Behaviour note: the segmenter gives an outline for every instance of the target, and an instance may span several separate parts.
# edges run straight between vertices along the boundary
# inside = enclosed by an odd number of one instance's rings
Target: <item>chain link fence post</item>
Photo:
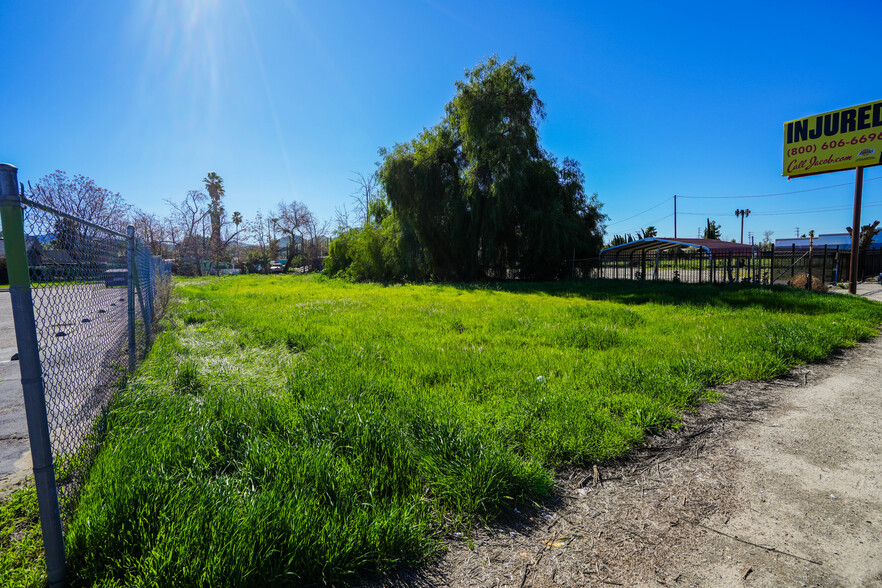
[[[127,228],[127,245],[126,249],[127,265],[128,326],[128,372],[130,376],[135,369],[137,355],[135,333],[135,256],[134,245],[135,247],[134,227],[130,224]]]
[[[65,585],[66,566],[63,534],[55,475],[35,320],[23,220],[21,195],[17,179],[17,167],[7,164],[0,164],[0,218],[3,230],[11,299],[26,415],[47,569],[48,584],[53,587]]]

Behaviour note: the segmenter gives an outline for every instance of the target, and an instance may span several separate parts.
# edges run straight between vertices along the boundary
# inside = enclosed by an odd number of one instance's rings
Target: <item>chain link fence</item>
[[[75,509],[78,491],[100,447],[107,412],[115,396],[139,360],[144,358],[152,342],[157,311],[165,304],[170,287],[170,266],[137,239],[131,226],[126,234],[85,221],[24,197],[13,166],[0,164],[0,207],[24,396],[50,584],[64,583],[63,536],[65,525]]]

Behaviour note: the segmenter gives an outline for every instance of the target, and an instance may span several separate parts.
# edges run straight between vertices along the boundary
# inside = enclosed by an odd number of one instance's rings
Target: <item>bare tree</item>
[[[155,214],[146,212],[139,209],[134,209],[132,215],[132,223],[136,233],[149,245],[152,255],[164,256],[163,243],[166,239],[167,227],[159,217]]]
[[[342,208],[338,207],[335,210],[335,216],[334,221],[336,225],[335,231],[337,234],[341,234],[352,228],[349,212],[344,204]]]
[[[276,227],[288,240],[286,262],[283,271],[287,273],[294,258],[298,252],[304,252],[304,248],[307,226],[313,222],[313,215],[305,204],[295,201],[289,203],[279,202],[278,209]]]
[[[255,215],[254,219],[245,223],[246,231],[255,244],[261,273],[269,273],[270,260],[278,256],[278,241],[275,236],[274,219],[277,221],[272,212],[266,218],[259,209]]]
[[[202,275],[201,265],[203,260],[207,258],[208,246],[208,241],[206,237],[205,222],[211,210],[207,204],[207,197],[202,191],[190,190],[182,202],[178,203],[166,200],[172,210],[169,224],[175,228],[172,239],[175,243],[177,254],[182,259],[178,265],[179,271],[186,274]]]
[[[52,207],[92,223],[119,231],[125,232],[131,207],[120,194],[100,187],[90,178],[77,174],[70,179],[65,171],[57,170],[53,173],[45,176],[38,181],[35,186],[29,186],[28,197],[35,201]]]
[[[329,242],[328,234],[329,224],[327,221],[320,221],[311,215],[305,221],[303,225],[303,239],[304,259],[310,271],[318,271],[322,269],[323,265],[323,259],[327,254]]]
[[[356,191],[351,196],[354,204],[353,209],[353,213],[356,217],[356,222],[358,222],[363,226],[369,223],[372,203],[379,197],[379,180],[376,172],[368,175],[361,172],[354,172],[355,176],[349,180],[357,185]]]

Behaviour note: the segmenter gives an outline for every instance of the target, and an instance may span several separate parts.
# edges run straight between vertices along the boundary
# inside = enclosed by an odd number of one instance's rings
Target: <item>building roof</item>
[[[41,253],[41,261],[43,264],[64,265],[75,265],[77,262],[67,250],[43,250]]]
[[[811,241],[814,247],[823,248],[825,245],[834,247],[838,246],[842,249],[850,249],[851,245],[851,236],[847,233],[837,233],[833,234],[824,234],[816,235],[812,240],[808,237],[799,237],[781,238],[775,239],[775,247],[777,248],[797,246],[795,248],[808,248]],[[871,248],[877,248],[882,247],[882,233],[875,235],[871,243]]]
[[[676,238],[665,238],[651,237],[604,249],[600,253],[601,257],[609,253],[631,253],[635,252],[665,250],[686,247],[703,249],[713,256],[730,253],[749,254],[759,251],[758,247],[747,244],[740,244],[714,239]]]

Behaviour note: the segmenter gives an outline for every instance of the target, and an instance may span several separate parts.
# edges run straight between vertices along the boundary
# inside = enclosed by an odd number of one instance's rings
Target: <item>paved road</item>
[[[125,364],[127,310],[124,288],[105,288],[101,283],[40,288],[34,291],[34,310],[39,322],[38,337],[41,342],[41,357],[53,447],[56,455],[74,451],[112,392],[112,382]],[[0,491],[18,482],[31,473],[31,463],[18,361],[10,361],[16,349],[9,292],[0,292],[0,412]]]
[[[21,390],[18,361],[11,361],[11,357],[17,352],[9,291],[0,291],[0,490],[23,479],[32,469],[23,400]]]

